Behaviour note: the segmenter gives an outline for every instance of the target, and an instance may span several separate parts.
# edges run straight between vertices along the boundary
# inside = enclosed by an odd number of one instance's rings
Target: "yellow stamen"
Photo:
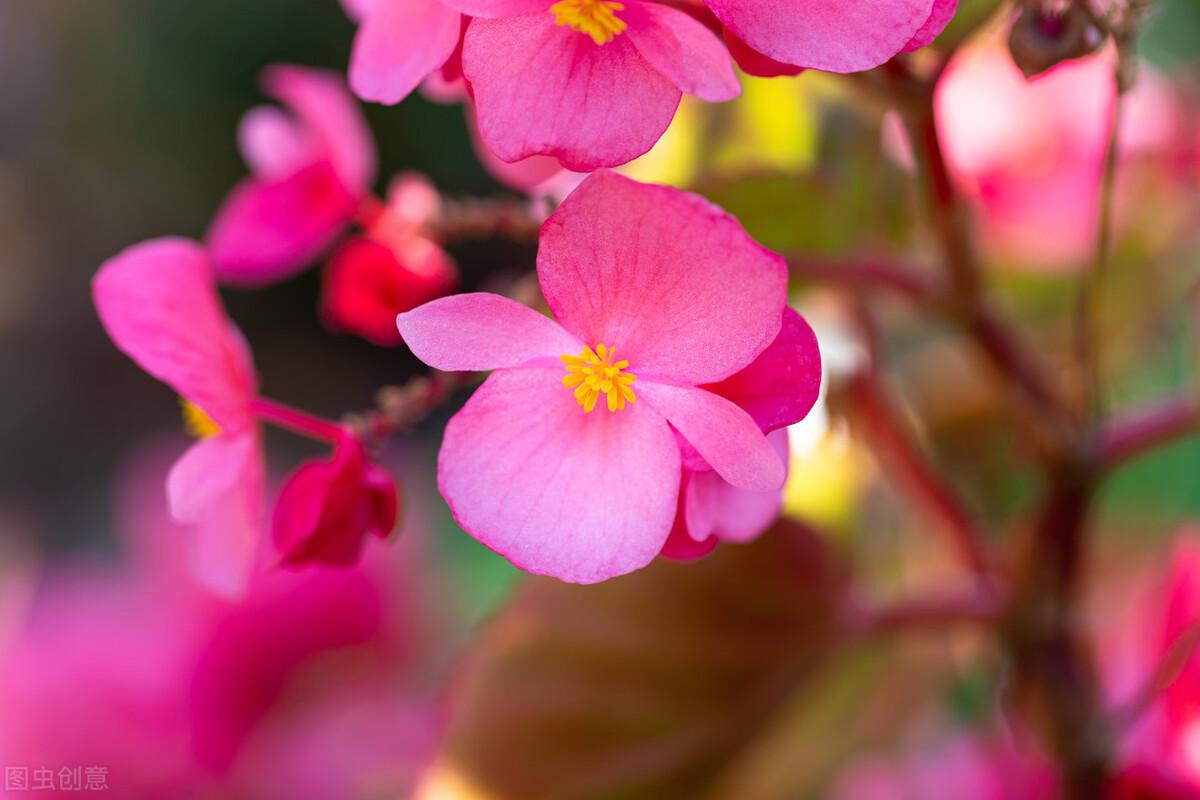
[[[608,0],[561,0],[550,6],[550,12],[555,15],[555,22],[559,25],[569,26],[574,30],[589,36],[598,45],[607,44],[627,28],[627,24],[617,16],[616,12],[625,10],[624,3]]]
[[[205,412],[198,406],[180,397],[185,430],[192,436],[199,439],[209,438],[220,433],[220,426]]]
[[[636,397],[631,387],[637,376],[624,371],[630,366],[627,360],[615,361],[615,349],[600,343],[595,349],[585,346],[578,356],[562,355],[561,359],[566,366],[567,374],[563,379],[564,386],[574,389],[573,396],[586,413],[590,413],[596,406],[601,393],[606,395],[609,412],[623,410],[628,403],[636,402]]]

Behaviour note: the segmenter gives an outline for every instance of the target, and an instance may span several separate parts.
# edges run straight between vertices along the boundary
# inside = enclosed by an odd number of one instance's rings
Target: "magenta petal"
[[[702,543],[713,537],[735,542],[748,542],[758,537],[775,521],[783,502],[780,491],[754,492],[734,487],[713,471],[689,473],[684,490],[684,514],[689,535],[694,541]],[[788,442],[786,430],[778,430],[765,437],[781,462],[786,465],[788,458]]]
[[[560,370],[504,370],[493,374],[448,424],[439,458],[439,487],[460,525],[474,537],[529,572],[551,575],[569,582],[592,583],[635,570],[650,562],[662,548],[675,517],[680,475],[679,451],[668,425],[655,411],[638,402],[615,414],[602,409],[586,415],[561,381]]]
[[[207,234],[207,240],[220,281],[234,285],[261,286],[290,277],[316,260],[348,225],[358,211],[359,199],[348,192],[328,162],[318,162],[281,181],[264,181],[251,177],[235,187],[218,212]]]
[[[238,128],[238,144],[243,157],[254,176],[264,180],[274,180],[284,178],[320,159],[319,144],[309,133],[306,127],[293,116],[277,106],[265,105],[251,109],[243,115]]]
[[[149,241],[129,248],[103,264],[93,280],[93,298],[100,320],[116,345],[143,369],[204,410],[225,431],[241,430],[253,421],[248,406],[256,391],[256,379],[246,346],[224,313],[213,281],[212,268],[202,247],[191,240],[169,238]]]
[[[683,472],[678,511],[669,536],[660,554],[666,558],[682,561],[689,561],[701,558],[712,552],[720,541],[714,536],[698,542],[689,535],[686,520],[684,500],[689,480],[694,473],[686,469]]]
[[[176,521],[192,526],[191,557],[193,570],[200,581],[211,590],[227,596],[237,596],[245,590],[258,548],[263,487],[263,471],[261,447],[257,431],[251,430],[236,434],[220,435],[197,442],[172,467],[167,478],[167,492],[171,515]]]
[[[552,320],[513,300],[490,293],[468,293],[438,299],[397,316],[397,324],[401,335],[417,357],[434,368],[446,371],[472,371],[524,366],[539,361],[557,364],[559,355],[577,355],[583,345]]]
[[[723,31],[723,37],[730,54],[741,69],[749,75],[765,78],[797,75],[803,72],[804,68],[777,61],[766,56],[751,48],[726,27]]]
[[[589,176],[543,225],[537,262],[540,284],[553,312],[565,328],[590,345],[606,344],[631,363],[630,371],[642,378],[656,377],[689,384],[719,381],[749,364],[779,334],[787,279],[784,261],[754,242],[731,216],[696,195],[661,186],[641,184],[608,171]]]
[[[729,54],[718,36],[689,14],[674,8],[653,3],[629,4],[623,18],[630,24],[626,33],[644,59],[682,91],[708,101],[726,101],[741,95],[741,86],[733,70]]]
[[[442,0],[446,5],[472,17],[493,18],[538,14],[548,14],[548,10],[553,1],[541,0]]]
[[[818,398],[822,373],[820,353],[816,337],[811,328],[797,312],[789,308],[784,311],[782,327],[778,336],[749,366],[721,382],[703,387],[730,400],[748,412],[765,433],[798,422],[806,416]]]
[[[681,96],[680,91],[646,62],[628,36],[622,35],[599,47],[587,36],[555,24],[553,14],[543,13],[503,19],[473,19],[466,32],[463,53],[464,72],[475,94],[481,137],[503,161],[514,162],[533,155],[554,155],[567,169],[583,172],[626,163],[648,151],[668,127]]]
[[[760,492],[778,491],[786,476],[785,467],[755,422],[747,413],[731,402],[702,389],[639,381],[635,387],[639,401],[643,400],[664,416],[688,441],[704,459],[722,478],[739,488]]]
[[[338,177],[350,192],[357,194],[366,192],[374,180],[377,166],[374,142],[369,126],[341,76],[331,71],[286,65],[277,65],[265,69],[263,75],[264,91],[288,107],[316,141],[327,159],[331,162]]]
[[[462,24],[462,15],[436,0],[383,0],[376,4],[364,18],[354,41],[349,73],[351,88],[362,99],[388,104],[398,103],[406,97],[427,77],[436,71],[451,57],[458,45]]]
[[[706,0],[708,6],[723,24],[753,49],[779,62],[840,73],[863,71],[880,65],[901,51],[930,17],[933,0],[748,0]]]
[[[957,9],[958,0],[935,0],[929,18],[902,50],[902,52],[911,52],[931,44],[942,32],[953,17]]]

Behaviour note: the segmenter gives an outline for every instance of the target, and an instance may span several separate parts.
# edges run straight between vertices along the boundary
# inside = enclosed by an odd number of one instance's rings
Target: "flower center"
[[[624,10],[624,3],[608,0],[561,0],[550,6],[550,12],[555,15],[555,22],[559,25],[569,26],[576,31],[588,35],[598,45],[607,44],[627,28],[627,24],[617,16],[616,12]]]
[[[208,438],[219,434],[221,430],[219,425],[205,412],[198,406],[187,400],[180,398],[184,427],[189,434],[198,439]]]
[[[630,385],[637,379],[635,375],[624,371],[630,366],[627,360],[614,361],[616,349],[600,344],[594,349],[586,345],[578,356],[562,355],[561,359],[566,366],[567,374],[563,379],[564,386],[574,389],[574,396],[587,414],[594,409],[601,394],[607,395],[607,407],[610,412],[624,409],[627,403],[634,403],[637,399]]]

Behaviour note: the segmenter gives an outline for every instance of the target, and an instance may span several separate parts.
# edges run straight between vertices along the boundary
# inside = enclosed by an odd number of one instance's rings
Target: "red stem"
[[[340,425],[332,421],[286,405],[275,401],[259,397],[252,402],[252,409],[260,418],[277,426],[318,441],[333,443],[345,434],[345,429]]]
[[[1101,470],[1111,470],[1149,451],[1183,437],[1200,432],[1200,401],[1190,398],[1175,398],[1162,402],[1154,407],[1137,410],[1124,417],[1110,421],[1097,435],[1097,462]]]

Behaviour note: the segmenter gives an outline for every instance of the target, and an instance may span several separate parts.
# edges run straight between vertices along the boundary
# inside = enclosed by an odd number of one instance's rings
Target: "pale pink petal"
[[[354,41],[349,73],[350,84],[356,94],[363,99],[388,104],[398,103],[410,94],[422,81],[440,68],[453,54],[458,44],[462,25],[462,15],[436,0],[381,0],[364,18]]]
[[[640,381],[634,384],[639,403],[644,401],[664,416],[688,441],[720,477],[739,488],[757,492],[779,491],[785,477],[785,467],[755,422],[747,413],[731,402],[703,389]]]
[[[223,203],[211,225],[206,238],[219,279],[224,283],[245,286],[262,286],[290,277],[309,265],[328,249],[353,219],[359,207],[359,197],[348,193],[328,162],[318,162],[281,181],[264,181],[251,177],[236,186]]]
[[[798,422],[806,416],[816,402],[820,388],[822,371],[820,353],[816,337],[811,328],[797,312],[789,308],[784,311],[782,327],[778,336],[749,366],[719,383],[703,387],[730,400],[749,413],[765,433]]]
[[[259,106],[248,111],[240,121],[238,131],[239,149],[251,171],[256,177],[266,180],[276,180],[283,179],[321,158],[320,146],[301,123],[293,116],[276,106]]]
[[[679,506],[673,526],[660,555],[673,560],[689,561],[701,558],[713,551],[719,542],[716,537],[710,537],[702,541],[697,541],[689,535],[686,522],[685,501],[688,480],[692,473],[686,469],[683,472],[683,480],[680,491]]]
[[[590,175],[543,225],[537,262],[541,288],[561,325],[588,344],[615,347],[620,358],[629,360],[633,374],[691,384],[717,382],[749,364],[779,334],[787,279],[783,260],[754,242],[734,218],[698,196],[661,186],[641,184],[611,172]]]
[[[93,296],[98,315],[114,343],[143,369],[204,410],[225,431],[244,429],[253,420],[248,406],[256,391],[256,380],[247,349],[223,311],[213,279],[212,268],[202,246],[189,240],[171,238],[148,241],[128,249],[103,264],[93,281]]]
[[[733,70],[729,54],[718,36],[689,14],[677,9],[653,3],[629,3],[621,18],[630,25],[625,33],[636,46],[643,58],[682,91],[708,101],[726,101],[741,95],[741,86]]]
[[[402,337],[417,357],[433,368],[448,371],[473,371],[516,367],[538,363],[545,365],[558,364],[558,357],[565,354],[576,355],[582,348],[582,344],[552,320],[513,300],[490,293],[468,293],[438,299],[397,316],[397,324]]]
[[[538,14],[549,14],[549,9],[554,0],[442,0],[446,5],[472,17],[493,18]]]
[[[619,412],[584,413],[562,381],[560,370],[503,370],[492,375],[448,424],[439,459],[439,487],[460,525],[473,536],[528,572],[551,575],[570,582],[592,583],[635,570],[650,562],[664,546],[676,512],[680,473],[678,448],[666,422],[652,409],[638,402]]]
[[[377,164],[373,137],[361,110],[348,90],[341,76],[331,71],[287,65],[275,65],[263,71],[263,90],[290,108],[319,143],[348,191],[357,194],[365,193],[374,180]]]
[[[766,78],[799,75],[805,68],[777,61],[766,56],[751,48],[728,28],[723,28],[723,37],[730,54],[741,69],[749,75]]]
[[[261,444],[256,429],[236,434],[215,436],[196,443],[173,466],[167,477],[167,492],[171,515],[176,521],[192,527],[192,539],[189,547],[193,572],[206,587],[224,596],[238,596],[245,588],[259,547],[261,508],[263,493],[263,470]]]
[[[348,17],[355,22],[360,22],[373,7],[383,0],[341,0],[341,4]]]
[[[588,36],[555,24],[553,15],[544,12],[533,15],[501,19],[474,19],[464,39],[463,67],[475,95],[482,138],[502,160],[512,162],[537,154],[554,156],[568,169],[584,172],[628,162],[648,151],[668,127],[682,94],[641,56],[628,36],[621,35],[605,45],[596,45]]]
[[[467,120],[467,126],[473,148],[481,164],[493,178],[505,185],[520,192],[528,193],[563,172],[561,164],[551,156],[533,156],[511,163],[502,160],[483,142],[478,130],[478,125],[473,105],[465,104],[464,109]]]
[[[880,65],[901,51],[930,17],[933,0],[748,0],[706,0],[708,6],[723,24],[753,49],[779,62],[840,73],[863,71]]]
[[[904,48],[902,52],[911,52],[931,44],[942,32],[953,17],[957,9],[958,0],[935,0],[929,17]]]
[[[782,502],[781,491],[754,492],[734,487],[713,471],[690,472],[684,485],[684,512],[689,535],[695,542],[704,542],[713,537],[735,542],[746,542],[757,538],[772,524],[778,515]],[[768,434],[767,440],[783,464],[788,464],[788,442],[786,430],[781,429]]]

